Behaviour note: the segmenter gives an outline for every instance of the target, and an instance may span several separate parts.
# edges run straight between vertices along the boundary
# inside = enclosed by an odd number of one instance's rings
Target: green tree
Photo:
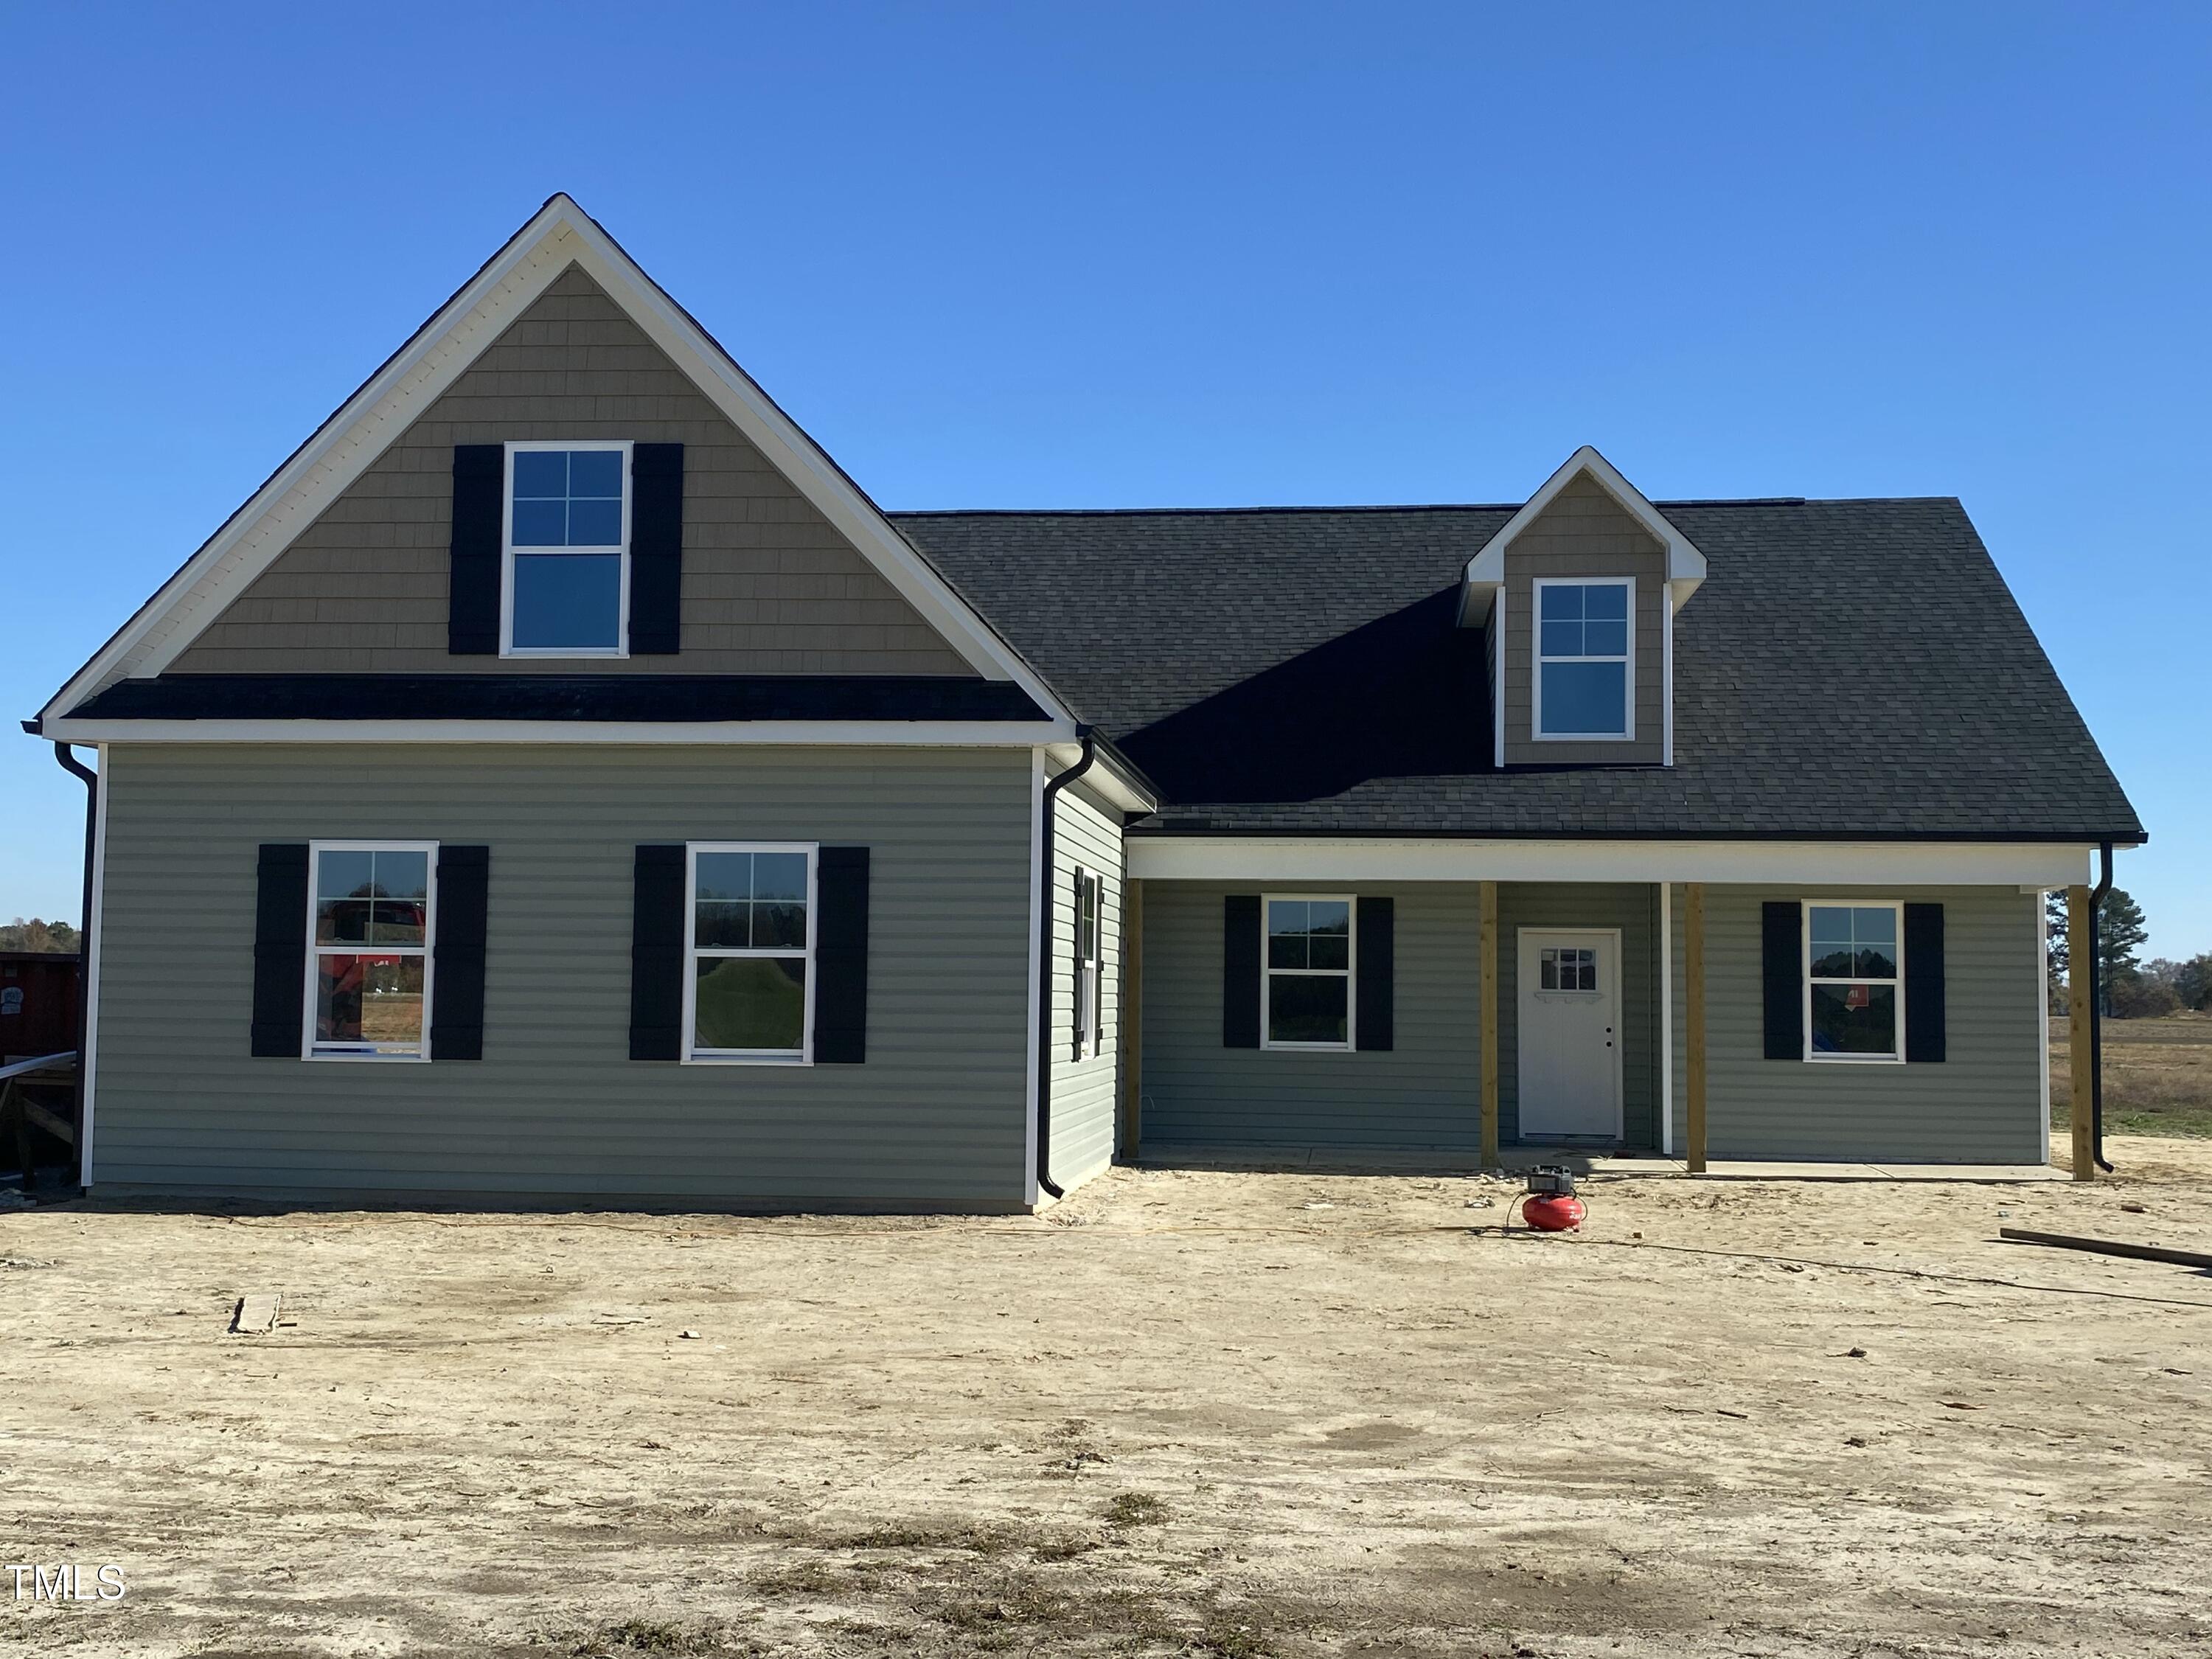
[[[19,916],[10,924],[0,924],[0,951],[46,953],[70,953],[79,950],[78,928],[63,921],[48,922],[36,918],[27,920]]]
[[[2172,981],[2176,994],[2185,1007],[2202,1011],[2212,1008],[2212,952],[2206,952],[2175,965]]]
[[[2113,887],[2098,907],[2098,956],[2105,1012],[2112,1012],[2112,986],[2138,973],[2137,951],[2148,935],[2142,908],[2124,890]],[[2056,1002],[2059,986],[2069,978],[2069,961],[2066,896],[2063,890],[2046,896],[2046,924],[2049,944],[2051,995]]]

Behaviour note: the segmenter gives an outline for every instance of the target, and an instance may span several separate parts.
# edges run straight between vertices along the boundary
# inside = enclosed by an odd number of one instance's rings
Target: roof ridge
[[[1107,507],[886,508],[886,517],[905,520],[939,518],[1106,518],[1399,514],[1515,513],[1523,502],[1411,502],[1375,503]],[[1955,495],[1904,495],[1892,496],[1686,498],[1653,501],[1658,509],[1957,503]]]

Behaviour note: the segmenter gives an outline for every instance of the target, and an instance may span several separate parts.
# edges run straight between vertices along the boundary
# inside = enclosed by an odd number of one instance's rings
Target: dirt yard
[[[81,1603],[8,1602],[0,1654],[283,1656],[896,1655],[1530,1656],[2166,1655],[2212,1645],[2212,1274],[1996,1243],[2002,1223],[2212,1249],[2212,1142],[2116,1140],[2124,1178],[2090,1188],[1611,1182],[1593,1186],[1584,1237],[1499,1236],[1511,1188],[1471,1180],[1118,1170],[1045,1219],[917,1221],[614,1215],[172,1214],[73,1205],[0,1215],[0,1529],[10,1564],[79,1565]],[[225,1334],[234,1297],[281,1291],[285,1323],[260,1337]],[[122,1599],[93,1601],[101,1564],[121,1568]]]

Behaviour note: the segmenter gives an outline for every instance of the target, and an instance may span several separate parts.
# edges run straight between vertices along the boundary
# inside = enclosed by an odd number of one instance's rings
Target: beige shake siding
[[[890,674],[970,676],[974,672],[593,281],[572,265],[176,660],[172,672]],[[455,445],[562,439],[612,439],[685,444],[682,653],[632,659],[515,659],[447,653],[447,611],[453,453]]]
[[[93,1177],[98,1188],[294,1194],[325,1192],[574,1194],[738,1202],[843,1200],[897,1207],[1015,1208],[1024,1203],[1030,1020],[1029,904],[1032,772],[1030,750],[401,746],[112,746],[109,756],[100,1030]],[[872,848],[867,1063],[800,1067],[685,1066],[628,1060],[633,848],[641,841],[792,838]],[[491,848],[483,1060],[373,1065],[248,1056],[258,844],[320,837],[434,839]]]
[[[1663,758],[1666,553],[1660,542],[1584,473],[1570,483],[1504,551],[1504,759],[1509,765],[1660,764]],[[1634,577],[1633,648],[1634,738],[1620,742],[1534,741],[1532,733],[1534,580],[1539,577]]]

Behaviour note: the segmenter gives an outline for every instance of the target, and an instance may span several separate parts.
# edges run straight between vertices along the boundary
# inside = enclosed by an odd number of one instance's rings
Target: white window
[[[1079,866],[1075,872],[1074,955],[1073,1030],[1075,1059],[1094,1057],[1099,1053],[1101,1015],[1101,921],[1103,883],[1097,873]]]
[[[1620,740],[1634,737],[1632,627],[1634,590],[1633,579],[1538,579],[1534,585],[1535,641],[1533,695],[1534,736],[1544,740]]]
[[[304,1057],[314,1059],[428,1060],[435,906],[434,876],[436,842],[311,842]]]
[[[512,656],[626,656],[630,580],[630,445],[626,441],[515,442],[507,444],[503,535],[502,654]]]
[[[1348,896],[1267,896],[1265,899],[1264,1047],[1271,1048],[1349,1049],[1353,1039],[1351,979],[1354,950],[1352,901]]]
[[[1540,989],[1549,992],[1595,992],[1599,991],[1597,951],[1591,948],[1540,946]]]
[[[810,842],[696,842],[690,845],[687,900],[685,1007],[686,1059],[692,1062],[811,1064],[813,1024],[817,846]]]
[[[1838,904],[1809,902],[1804,905],[1806,945],[1806,1059],[1824,1061],[1902,1061],[1900,1018],[1903,976],[1899,946],[1902,905],[1895,902]]]

